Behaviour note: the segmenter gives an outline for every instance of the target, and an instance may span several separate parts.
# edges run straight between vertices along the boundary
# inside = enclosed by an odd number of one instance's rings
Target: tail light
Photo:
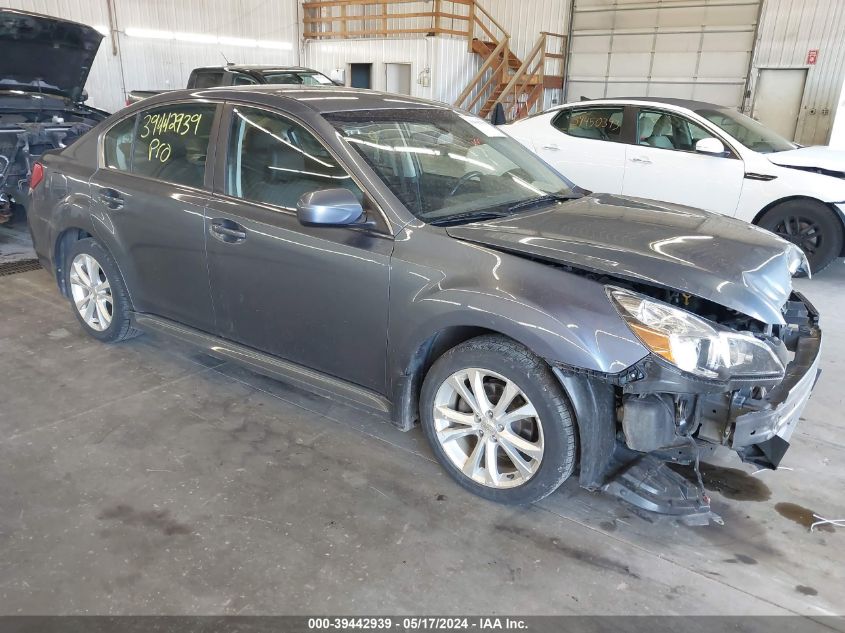
[[[36,162],[32,168],[30,180],[30,190],[34,190],[42,181],[44,177],[44,170],[43,166],[40,162]]]

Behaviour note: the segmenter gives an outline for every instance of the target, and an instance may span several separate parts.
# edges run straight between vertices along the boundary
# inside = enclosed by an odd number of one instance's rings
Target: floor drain
[[[37,259],[24,259],[26,260],[21,260],[3,263],[0,263],[0,276],[7,276],[41,269],[41,265]]]

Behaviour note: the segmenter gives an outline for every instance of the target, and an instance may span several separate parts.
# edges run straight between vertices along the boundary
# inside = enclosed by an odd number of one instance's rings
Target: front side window
[[[294,210],[300,197],[307,193],[323,189],[342,188],[350,189],[363,203],[363,192],[323,145],[304,127],[280,115],[259,109],[238,106],[234,108],[228,151],[225,193],[236,197]]]
[[[703,117],[730,135],[747,148],[762,153],[771,153],[796,149],[798,146],[749,117],[733,110],[725,108],[718,109],[706,109],[696,110],[696,113]]]
[[[105,164],[106,167],[122,171],[129,171],[131,162],[133,134],[135,128],[136,116],[132,116],[116,124],[107,132],[103,138],[103,144]]]
[[[475,214],[502,215],[518,212],[552,198],[574,196],[573,185],[517,142],[483,120],[442,108],[425,108],[332,113],[324,115],[342,135],[347,143],[362,156],[392,193],[417,217],[428,223],[458,222]]]
[[[141,112],[136,129],[131,173],[160,180],[199,188],[203,187],[209,138],[216,110],[215,104],[179,104],[159,106]]]
[[[713,138],[713,135],[700,126],[683,117],[662,111],[639,110],[637,143],[641,145],[673,150],[686,151],[694,151],[696,142],[705,138]]]
[[[622,130],[624,111],[623,107],[607,107],[603,108],[591,108],[564,110],[552,121],[552,125],[561,131],[573,137],[618,142],[622,142]]]
[[[256,85],[257,81],[252,77],[248,75],[241,73],[235,73],[233,77],[232,84],[235,85]]]
[[[265,79],[266,83],[272,84],[301,85],[309,86],[322,85],[332,85],[332,81],[324,75],[314,72],[290,72],[292,71],[278,72],[266,71],[261,74]]]

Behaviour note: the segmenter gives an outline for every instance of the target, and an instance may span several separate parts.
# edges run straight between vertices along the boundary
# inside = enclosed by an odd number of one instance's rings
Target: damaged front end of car
[[[599,487],[643,509],[677,517],[693,525],[722,520],[711,510],[698,467],[699,455],[721,445],[735,451],[742,460],[763,468],[776,469],[789,446],[789,441],[818,378],[821,337],[818,312],[802,294],[793,291],[782,308],[782,323],[766,324],[682,293],[669,293],[666,301],[625,288],[609,285],[606,291],[618,313],[650,353],[638,363],[617,375],[603,377],[614,389],[616,446],[608,461]],[[666,464],[693,464],[698,482],[690,482]]]

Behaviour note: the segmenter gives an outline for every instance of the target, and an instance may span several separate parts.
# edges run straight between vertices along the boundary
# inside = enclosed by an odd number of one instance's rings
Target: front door
[[[393,238],[376,232],[344,228],[304,227],[297,219],[295,208],[300,196],[314,190],[343,187],[352,190],[367,208],[369,204],[364,194],[340,164],[306,128],[280,113],[242,106],[232,107],[227,146],[224,183],[215,183],[216,193],[207,210],[209,224],[208,263],[219,336],[379,392],[384,392],[387,337],[389,267]],[[384,222],[373,207],[368,213],[376,222]]]
[[[685,117],[664,111],[641,109],[638,114],[636,144],[626,145],[626,164],[623,191],[625,195],[691,206],[727,215],[735,214],[744,179],[744,162],[728,150],[724,156],[695,152],[696,141],[714,136]]]
[[[104,137],[104,164],[90,180],[94,215],[99,219],[117,261],[125,262],[122,271],[136,311],[162,316],[207,331],[212,331],[214,322],[205,258],[204,208],[210,198],[210,191],[206,191],[206,157],[218,105],[206,103],[182,103],[157,106],[145,110],[113,126]]]

